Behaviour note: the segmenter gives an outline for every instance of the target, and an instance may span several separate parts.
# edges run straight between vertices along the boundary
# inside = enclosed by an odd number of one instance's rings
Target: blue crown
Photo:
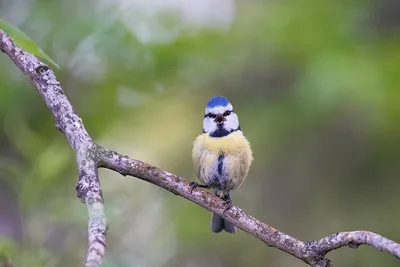
[[[213,96],[209,101],[207,104],[207,108],[213,108],[218,106],[222,106],[224,107],[228,105],[229,104],[229,100],[225,97],[223,96]]]

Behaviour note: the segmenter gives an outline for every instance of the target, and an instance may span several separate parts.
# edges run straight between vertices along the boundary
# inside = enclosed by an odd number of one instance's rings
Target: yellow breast
[[[209,134],[205,133],[197,137],[194,143],[192,154],[193,160],[197,175],[202,183],[209,184],[216,174],[218,174],[219,162],[218,158],[221,154],[224,155],[224,164],[223,162],[224,178],[228,181],[230,188],[228,189],[234,189],[241,185],[247,175],[253,159],[251,148],[249,143],[241,131],[236,131],[224,137],[216,138],[209,137]]]
[[[197,137],[195,143],[208,150],[211,152],[218,154],[222,153],[226,155],[231,154],[241,153],[250,149],[250,145],[249,143],[241,131],[236,131],[226,136],[218,138],[214,138],[210,137],[208,133],[204,133]]]

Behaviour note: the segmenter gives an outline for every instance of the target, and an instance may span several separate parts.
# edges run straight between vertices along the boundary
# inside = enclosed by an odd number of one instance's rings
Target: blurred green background
[[[0,16],[24,31],[62,68],[56,74],[69,98],[95,141],[107,147],[157,166],[191,180],[195,179],[191,158],[192,142],[201,131],[204,106],[210,96],[223,94],[230,99],[239,115],[242,128],[253,146],[255,160],[246,182],[234,194],[234,203],[255,217],[299,239],[312,240],[340,231],[363,229],[376,232],[400,242],[400,178],[400,70],[400,2],[395,0],[348,1],[286,0],[281,1],[185,0],[53,0],[0,0]],[[14,266],[81,266],[86,253],[87,233],[87,210],[76,196],[77,169],[74,155],[63,135],[55,129],[53,118],[40,96],[10,60],[2,53],[0,63],[0,263],[12,258]],[[99,170],[109,225],[105,266],[164,267],[307,266],[300,261],[263,243],[241,231],[234,235],[211,233],[209,212],[164,190],[134,178],[126,178],[107,170]],[[399,266],[398,259],[369,247],[361,247],[356,251],[344,247],[327,255],[338,266]]]

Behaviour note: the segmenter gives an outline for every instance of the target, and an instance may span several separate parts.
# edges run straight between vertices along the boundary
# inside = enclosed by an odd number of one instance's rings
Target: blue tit
[[[215,195],[225,201],[226,210],[232,207],[231,191],[235,190],[242,184],[246,177],[253,159],[251,148],[240,127],[238,117],[228,99],[222,96],[213,96],[206,105],[205,111],[202,134],[198,136],[194,142],[192,153],[193,160],[198,179],[202,183],[191,182],[192,191],[195,187],[208,188],[212,188]],[[223,230],[230,233],[235,233],[236,229],[234,225],[216,214],[213,214],[212,218],[211,227],[212,231],[217,233]]]

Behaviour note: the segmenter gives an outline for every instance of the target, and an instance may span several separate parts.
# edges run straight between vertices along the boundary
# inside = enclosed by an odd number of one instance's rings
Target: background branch
[[[100,266],[102,260],[104,256],[105,250],[106,223],[104,211],[104,204],[99,181],[97,168],[96,147],[86,130],[81,119],[77,114],[65,95],[52,70],[45,64],[40,61],[33,55],[25,52],[18,47],[4,31],[0,30],[0,49],[7,54],[19,69],[27,76],[29,80],[36,88],[43,98],[46,104],[51,111],[54,117],[57,129],[64,133],[76,155],[79,173],[79,181],[76,187],[78,197],[87,204],[89,218],[88,223],[89,227],[88,232],[88,250],[85,266]]]
[[[64,93],[52,70],[45,64],[32,55],[23,51],[15,45],[8,35],[0,30],[0,49],[7,54],[20,70],[26,74],[31,83],[35,86],[54,116],[57,129],[64,133],[76,155],[79,173],[79,181],[76,187],[78,197],[87,205],[89,217],[88,234],[88,249],[85,266],[100,266],[105,253],[106,223],[104,211],[104,204],[98,176],[98,167],[103,167],[116,171],[123,175],[130,175],[146,181],[163,188],[175,194],[183,197],[227,219],[239,228],[264,242],[269,246],[277,248],[299,259],[312,266],[321,267],[332,266],[331,261],[324,257],[328,252],[344,246],[356,248],[360,245],[368,245],[389,253],[400,259],[400,244],[372,232],[364,231],[344,232],[331,235],[316,241],[304,242],[279,231],[247,214],[238,207],[234,207],[224,213],[223,201],[204,190],[195,190],[191,195],[188,183],[182,178],[145,163],[114,152],[97,145],[93,142],[86,130],[81,119],[74,110]]]

